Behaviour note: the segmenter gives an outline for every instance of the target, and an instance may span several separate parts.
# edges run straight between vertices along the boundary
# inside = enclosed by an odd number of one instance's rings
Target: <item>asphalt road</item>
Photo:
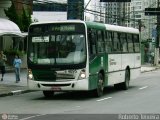
[[[121,114],[132,114],[136,115],[143,114],[159,114],[155,117],[159,120],[160,118],[160,70],[148,72],[141,74],[141,76],[130,83],[130,88],[126,91],[122,91],[116,90],[111,86],[106,88],[103,96],[99,98],[94,98],[90,92],[79,92],[61,93],[57,93],[54,97],[50,99],[46,99],[40,91],[11,96],[3,97],[0,98],[0,113],[3,113],[2,116],[9,115],[8,117],[17,117],[22,120],[43,120],[44,118],[48,120],[54,118],[58,118],[59,113],[62,117],[60,120],[63,118],[67,118],[68,114],[72,114],[71,118],[79,120],[73,116],[80,114],[81,119],[87,115],[87,119],[95,118],[101,114],[101,119],[106,118],[105,114],[111,115],[112,118],[119,119]],[[117,114],[113,116],[112,114]],[[109,118],[109,116],[106,117]]]

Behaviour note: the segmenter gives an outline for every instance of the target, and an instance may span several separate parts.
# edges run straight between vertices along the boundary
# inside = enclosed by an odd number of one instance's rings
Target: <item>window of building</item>
[[[141,5],[143,3],[141,2],[136,2],[135,5]]]
[[[137,10],[141,10],[143,8],[140,6],[135,6],[134,9]]]
[[[136,18],[141,18],[141,15],[135,15]]]

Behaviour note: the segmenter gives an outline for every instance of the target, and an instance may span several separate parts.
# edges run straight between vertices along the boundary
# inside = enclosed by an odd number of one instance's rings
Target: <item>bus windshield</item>
[[[64,65],[79,64],[85,62],[86,58],[85,36],[85,34],[84,33],[76,32],[68,32],[62,31],[64,32],[49,32],[42,35],[43,34],[36,34],[38,33],[29,36],[29,56],[28,56],[30,61],[35,64],[41,64],[48,65],[46,64],[55,65]]]

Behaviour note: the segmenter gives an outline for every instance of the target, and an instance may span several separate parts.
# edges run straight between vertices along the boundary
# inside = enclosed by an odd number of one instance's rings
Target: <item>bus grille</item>
[[[68,79],[74,79],[76,78],[72,75],[66,74],[55,74],[57,75],[53,74],[55,75],[51,74],[53,75],[45,74],[40,74],[42,75],[38,74],[40,75],[34,75],[35,80],[41,81],[45,80],[46,81],[52,81],[61,80],[65,79],[63,80]]]
[[[70,83],[66,84],[41,84],[44,86],[49,87],[58,86],[62,86],[60,87],[65,86],[70,86],[72,84]]]

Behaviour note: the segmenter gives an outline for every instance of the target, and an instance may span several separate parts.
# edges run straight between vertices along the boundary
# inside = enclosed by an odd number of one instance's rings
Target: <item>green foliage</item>
[[[31,23],[31,12],[30,11],[28,12],[27,13],[23,7],[23,11],[22,15],[18,15],[14,4],[12,0],[11,1],[12,4],[10,8],[6,9],[4,9],[4,11],[6,15],[9,19],[10,20],[17,24],[19,27],[21,31],[27,32],[28,30],[28,28]]]
[[[17,24],[19,26],[20,25],[20,21],[18,20],[20,20],[15,8],[14,3],[13,5],[13,1],[11,1],[12,3],[11,7],[6,10],[5,8],[4,11],[6,15],[9,19],[10,20]]]
[[[11,56],[16,56],[14,55],[22,56],[26,53],[24,51],[20,51],[15,49],[7,49],[9,50],[5,50],[4,53],[5,54]]]
[[[31,14],[27,14],[25,10],[24,9],[23,7],[22,21],[23,25],[22,23],[22,27],[23,31],[26,31],[24,32],[28,31],[28,28],[31,23]]]

